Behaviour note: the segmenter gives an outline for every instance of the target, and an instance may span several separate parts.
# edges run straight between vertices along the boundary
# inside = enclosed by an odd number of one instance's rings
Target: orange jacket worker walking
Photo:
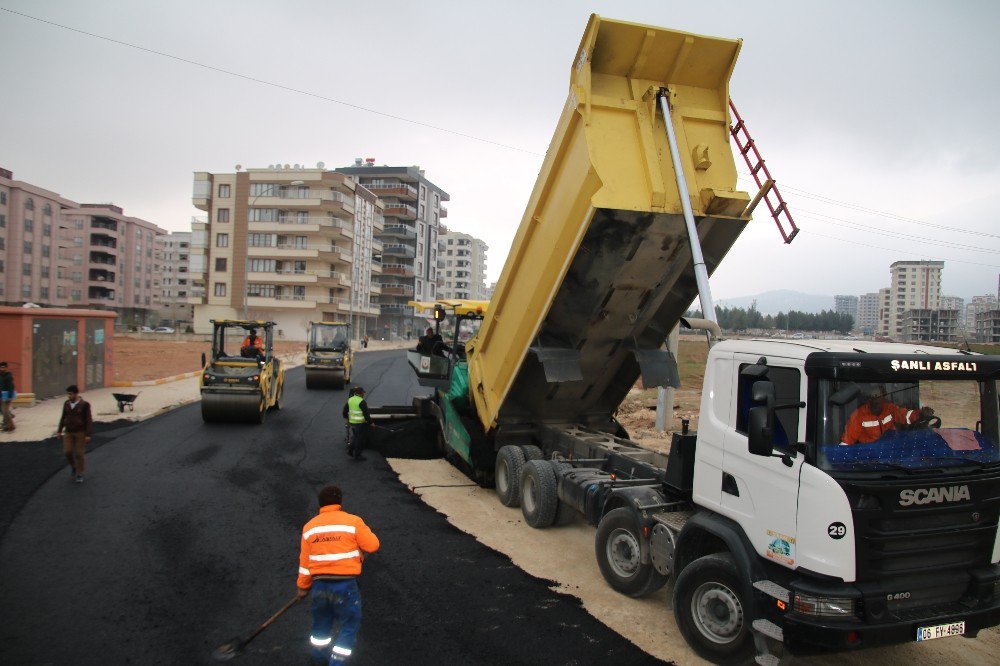
[[[342,490],[336,486],[326,486],[319,493],[320,513],[303,526],[297,583],[300,599],[310,593],[313,625],[310,637],[313,659],[332,664],[346,661],[352,655],[361,621],[361,600],[356,579],[362,570],[363,554],[376,552],[380,545],[379,540],[361,518],[342,510]],[[340,629],[335,637],[331,630],[335,622]]]

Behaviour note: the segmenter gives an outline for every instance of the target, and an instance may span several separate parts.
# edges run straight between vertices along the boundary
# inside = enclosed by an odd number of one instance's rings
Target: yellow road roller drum
[[[211,357],[205,360],[200,379],[202,417],[205,422],[241,422],[262,423],[269,409],[280,409],[283,392],[284,370],[280,360],[273,354],[273,337],[274,321],[212,320],[213,328]]]

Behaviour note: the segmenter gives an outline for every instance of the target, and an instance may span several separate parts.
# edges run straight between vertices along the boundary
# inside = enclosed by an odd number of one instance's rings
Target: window
[[[220,184],[218,187],[218,198],[230,198],[230,184]]]
[[[22,269],[22,274],[25,276],[32,276],[32,263],[24,263]]]
[[[82,265],[82,255],[76,254],[78,255],[74,255],[73,260],[73,264],[76,265]]]
[[[32,232],[33,230],[33,220],[31,219],[26,218],[24,221],[23,228],[24,226],[24,231],[28,232]]]
[[[0,237],[0,250],[4,250],[5,248],[5,239],[2,237]]]
[[[254,208],[250,210],[250,221],[255,222],[274,222],[278,220],[278,213],[277,209],[268,209]]]
[[[215,258],[215,272],[225,272],[227,269],[227,258]]]
[[[4,261],[5,260],[0,260],[0,272],[5,272]]]
[[[2,214],[0,214],[0,228],[5,228],[6,226],[6,216]]]
[[[145,288],[148,289],[151,287],[151,281],[149,280],[145,280]]]
[[[41,250],[41,257],[46,258],[50,257],[50,246],[48,245],[42,245]]]
[[[276,236],[274,234],[252,233],[248,237],[248,244],[252,247],[271,247],[275,245],[275,240]]]
[[[214,283],[214,295],[217,296],[222,297],[226,296],[226,283]]]
[[[230,220],[230,209],[226,208],[217,209],[217,214],[216,221],[220,223],[228,223]]]
[[[43,215],[47,216],[51,216],[52,212],[52,208],[50,203],[46,202],[43,207]]]
[[[41,287],[40,290],[40,299],[47,300],[49,299],[49,288],[47,287]]]
[[[75,228],[79,230],[84,228],[84,221],[82,218],[78,218],[74,220],[74,222]]]
[[[0,191],[0,205],[6,205],[7,201],[7,192],[5,191]]]
[[[82,300],[81,299],[81,291],[79,290],[71,290],[71,300],[76,301]]]
[[[217,233],[216,236],[216,247],[228,247],[229,243],[229,233]]]
[[[273,298],[275,297],[276,287],[272,284],[250,284],[248,287],[248,295],[251,296]]]
[[[248,269],[250,272],[273,273],[276,269],[276,260],[270,259],[250,259],[248,263]]]
[[[59,286],[57,286],[57,288],[56,292],[57,298],[62,299],[66,298],[66,292],[65,287]]]
[[[50,267],[48,266],[42,266],[41,269],[41,277],[46,279],[50,277]]]
[[[800,402],[800,372],[796,369],[770,366],[766,378],[773,383],[775,391],[775,406],[794,404]],[[798,441],[799,408],[788,408],[775,410],[774,437],[774,444],[780,448]],[[741,364],[740,369],[737,402],[737,415],[736,430],[742,434],[747,434],[748,413],[751,407],[758,406],[752,402],[751,395],[753,384],[758,378],[744,376],[741,371],[750,364]]]
[[[27,210],[34,210],[34,203],[33,198],[29,197],[25,200],[24,208]]]
[[[44,236],[51,237],[52,233],[52,224],[43,223],[42,228],[42,235]]]
[[[27,300],[31,298],[31,284],[24,284],[22,287],[22,295],[23,299]]]

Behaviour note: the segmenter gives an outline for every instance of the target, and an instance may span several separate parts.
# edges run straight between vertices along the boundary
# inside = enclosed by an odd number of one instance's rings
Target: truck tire
[[[524,453],[521,448],[509,444],[500,448],[497,454],[495,469],[495,490],[502,504],[508,507],[516,507],[520,505],[521,485],[520,479],[525,461]]]
[[[544,459],[544,455],[542,451],[539,447],[532,445],[525,445],[521,447],[526,461],[535,460],[540,460]]]
[[[651,561],[647,563],[641,562],[641,529],[635,511],[629,507],[621,507],[606,514],[599,523],[595,543],[595,553],[602,574],[610,586],[617,591],[628,596],[636,598],[647,595],[663,586],[669,578],[657,572]]]
[[[576,509],[559,499],[554,525],[559,526],[565,526],[571,524],[575,520],[577,513]],[[553,461],[553,466],[557,476],[557,488],[559,475],[567,471],[571,471],[573,467],[570,463],[557,461]]]
[[[551,462],[544,460],[530,460],[525,463],[521,476],[521,505],[522,513],[527,523],[532,527],[539,528],[549,527],[554,523],[558,507],[558,498],[556,474]]]
[[[730,553],[717,553],[701,557],[684,568],[677,578],[673,593],[673,607],[679,629],[687,641],[701,657],[718,664],[739,664],[748,662],[754,655],[754,642],[750,626],[752,618],[747,615],[751,608],[743,596],[743,581]]]

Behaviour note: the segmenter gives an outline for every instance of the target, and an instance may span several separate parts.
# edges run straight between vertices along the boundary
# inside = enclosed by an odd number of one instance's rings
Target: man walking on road
[[[380,541],[360,517],[342,511],[342,490],[337,486],[330,485],[321,489],[318,496],[321,511],[303,527],[297,580],[298,598],[303,598],[311,592],[311,607],[313,622],[310,638],[313,660],[322,663],[335,664],[346,661],[352,655],[361,621],[361,600],[356,579],[362,571],[363,553],[374,553],[379,549]],[[339,626],[337,636],[331,635],[334,622]]]
[[[57,430],[57,435],[62,437],[64,454],[71,467],[71,475],[77,483],[83,483],[85,470],[85,447],[91,440],[93,422],[90,403],[83,400],[76,385],[71,385],[66,388],[68,398],[64,404],[62,413]]]
[[[355,460],[361,461],[366,459],[360,454],[367,442],[372,426],[372,421],[368,406],[364,398],[365,392],[362,387],[356,387],[352,390],[348,400],[343,409],[343,417],[348,420],[351,431],[351,441],[348,446],[347,453]]]
[[[16,395],[13,375],[8,370],[8,365],[5,361],[0,363],[0,402],[2,402],[2,430],[6,432],[14,431],[15,427],[12,412],[12,402]]]

